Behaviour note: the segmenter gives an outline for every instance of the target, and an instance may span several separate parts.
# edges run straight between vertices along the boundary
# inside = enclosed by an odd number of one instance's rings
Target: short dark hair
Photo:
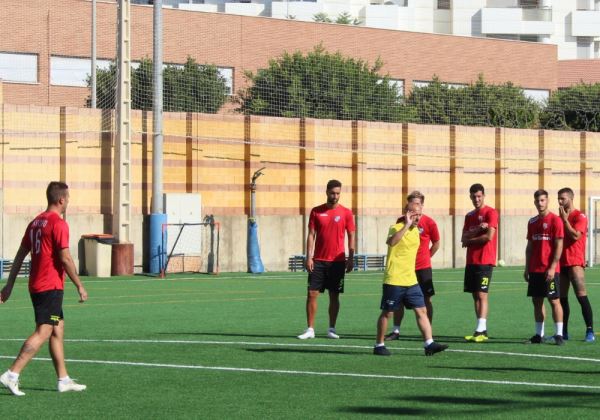
[[[412,191],[407,197],[407,202],[409,202],[413,200],[414,199],[420,199],[422,205],[423,203],[424,205],[425,197],[420,191],[416,190],[414,191]]]
[[[334,188],[340,188],[342,187],[342,183],[340,181],[333,179],[329,181],[328,181],[326,189],[329,190],[333,189]]]
[[[57,204],[61,198],[65,198],[67,194],[68,186],[65,182],[52,181],[48,185],[46,190],[46,194],[48,205]]]
[[[535,199],[539,198],[541,196],[546,195],[544,196],[548,197],[548,192],[546,190],[542,189],[537,189],[539,190],[535,191],[534,196]]]
[[[558,191],[558,195],[565,194],[565,193],[568,194],[571,199],[575,198],[574,197],[574,193],[572,189],[568,187],[564,187],[566,188],[563,188]]]
[[[485,190],[483,185],[479,183],[477,183],[470,186],[469,192],[470,194],[474,194],[479,191],[481,191],[485,196]]]

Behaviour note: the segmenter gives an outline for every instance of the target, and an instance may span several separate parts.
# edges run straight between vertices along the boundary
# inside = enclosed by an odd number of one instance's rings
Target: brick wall
[[[384,61],[383,73],[389,73],[392,78],[405,80],[407,89],[411,87],[413,80],[430,80],[434,74],[447,82],[468,83],[477,79],[478,74],[483,73],[489,82],[499,83],[510,81],[525,88],[552,89],[557,88],[557,46],[543,44],[386,30],[263,18],[163,9],[164,31],[164,61],[168,63],[183,63],[189,55],[200,61],[234,68],[234,87],[235,91],[244,86],[244,71],[257,69],[266,65],[269,59],[279,55],[284,51],[308,51],[320,43],[329,51],[340,51],[345,55],[364,59],[373,64],[378,57]],[[5,99],[6,103],[82,107],[88,94],[87,89],[49,85],[49,55],[89,57],[91,32],[90,2],[83,0],[34,0],[26,2],[19,0],[3,0],[0,10],[0,51],[37,53],[39,57],[39,84],[5,84]],[[132,56],[134,60],[152,56],[152,7],[132,6]],[[114,2],[98,3],[98,58],[113,58],[116,54],[116,7]]]

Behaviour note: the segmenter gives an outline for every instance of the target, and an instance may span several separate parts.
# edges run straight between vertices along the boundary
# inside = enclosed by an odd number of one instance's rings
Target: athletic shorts
[[[326,261],[314,260],[313,272],[308,274],[308,290],[319,290],[321,293],[328,289],[330,293],[344,293],[344,279],[346,267],[346,261],[336,261],[332,262]]]
[[[464,281],[464,292],[474,293],[475,292],[481,292],[488,293],[489,286],[492,278],[493,269],[493,265],[479,265],[469,264],[465,266]]]
[[[420,286],[424,296],[430,297],[435,295],[435,292],[433,284],[432,273],[432,268],[425,268],[427,269],[416,270],[416,274],[418,282]]]
[[[555,273],[554,279],[548,283],[546,280],[546,273],[529,273],[528,287],[527,296],[532,297],[546,297],[550,300],[560,298],[560,275]]]
[[[380,308],[385,311],[391,312],[397,310],[403,305],[408,309],[412,309],[425,307],[425,303],[423,294],[421,288],[418,284],[410,287],[399,286],[384,284]]]
[[[36,325],[47,324],[54,325],[58,325],[59,321],[63,319],[63,314],[62,307],[64,291],[62,290],[51,290],[43,292],[30,294],[34,310]]]

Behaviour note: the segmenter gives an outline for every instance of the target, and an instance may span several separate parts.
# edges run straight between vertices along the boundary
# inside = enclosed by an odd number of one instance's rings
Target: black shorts
[[[327,289],[331,293],[344,293],[344,279],[346,267],[346,261],[334,261],[334,262],[315,260],[313,270],[308,276],[308,290],[318,290],[322,293]]]
[[[430,297],[435,295],[435,292],[433,284],[432,275],[432,269],[427,267],[426,269],[416,270],[416,274],[418,282],[420,286],[424,296]]]
[[[493,269],[493,265],[479,265],[469,264],[465,266],[464,281],[464,292],[474,293],[475,292],[481,292],[488,293],[489,287],[492,277]]]
[[[47,324],[54,325],[58,325],[59,321],[63,319],[62,303],[64,294],[63,290],[52,290],[43,292],[30,294],[34,310],[36,325]]]
[[[554,279],[548,283],[546,280],[546,273],[529,273],[528,287],[527,296],[532,297],[546,297],[550,300],[560,298],[560,275],[555,273]]]
[[[417,284],[409,287],[384,284],[383,289],[382,297],[380,305],[380,309],[389,312],[395,311],[399,309],[404,305],[408,309],[413,309],[425,307],[424,297],[421,289]]]

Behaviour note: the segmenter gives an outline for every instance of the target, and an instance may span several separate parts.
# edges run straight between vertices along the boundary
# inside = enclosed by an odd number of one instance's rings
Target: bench
[[[0,259],[0,278],[8,277],[13,265],[13,260]],[[18,276],[24,277],[29,275],[30,270],[31,266],[31,260],[24,260],[19,271]]]
[[[381,271],[385,269],[385,260],[386,256],[382,254],[354,254],[354,271],[381,270]],[[288,261],[288,267],[290,271],[305,271],[305,255],[292,255]]]

